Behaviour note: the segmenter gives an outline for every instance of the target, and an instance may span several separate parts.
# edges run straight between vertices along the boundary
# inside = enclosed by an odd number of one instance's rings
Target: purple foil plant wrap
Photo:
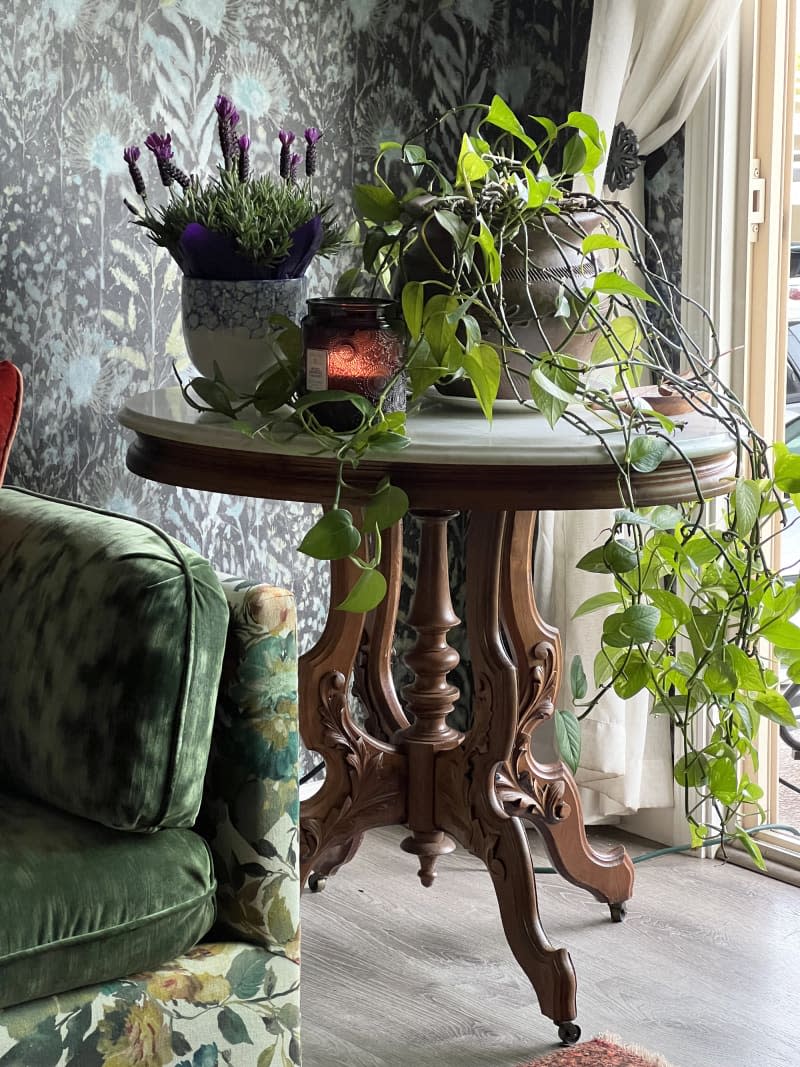
[[[234,238],[208,230],[201,223],[191,223],[186,226],[180,238],[177,258],[182,271],[188,277],[216,280],[251,280],[296,278],[303,275],[322,243],[323,225],[318,215],[293,231],[289,255],[280,263],[267,267],[256,264],[238,252]]]

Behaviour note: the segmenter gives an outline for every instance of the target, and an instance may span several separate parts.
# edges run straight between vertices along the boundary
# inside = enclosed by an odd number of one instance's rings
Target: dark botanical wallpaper
[[[37,490],[143,516],[159,524],[211,558],[220,569],[287,585],[298,595],[303,640],[307,642],[322,622],[324,578],[316,565],[293,550],[307,521],[305,507],[216,496],[148,484],[125,471],[126,434],[116,425],[116,409],[134,392],[172,383],[172,362],[187,370],[179,320],[179,277],[171,260],[130,225],[121,198],[129,193],[121,149],[156,128],[172,131],[178,164],[198,171],[214,165],[213,100],[220,90],[231,93],[253,140],[255,167],[272,166],[278,128],[316,124],[324,130],[321,182],[345,212],[348,189],[379,140],[402,137],[440,108],[501,93],[517,108],[558,117],[580,102],[592,0],[81,0],[6,0],[0,9],[0,256],[3,295],[0,312],[3,352],[20,366],[26,380],[26,401],[8,480]],[[311,279],[312,296],[329,288],[336,265],[319,269]]]

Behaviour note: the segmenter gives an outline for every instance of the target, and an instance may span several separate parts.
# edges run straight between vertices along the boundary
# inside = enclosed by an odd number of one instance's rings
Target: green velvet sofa
[[[146,522],[5,487],[0,489],[0,1007],[0,1067],[296,1067],[299,1063],[299,941],[297,660],[294,599],[287,591],[218,577],[203,558]]]

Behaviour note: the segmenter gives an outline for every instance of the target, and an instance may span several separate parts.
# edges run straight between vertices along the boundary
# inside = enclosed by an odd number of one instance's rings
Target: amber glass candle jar
[[[375,404],[383,395],[383,411],[387,413],[406,409],[405,375],[401,373],[405,351],[402,328],[395,318],[396,305],[389,299],[344,298],[308,299],[308,312],[302,321],[303,341],[303,386],[306,393],[341,390],[358,393]],[[314,415],[323,423],[337,430],[354,429],[361,419],[349,401],[322,403],[314,406]]]

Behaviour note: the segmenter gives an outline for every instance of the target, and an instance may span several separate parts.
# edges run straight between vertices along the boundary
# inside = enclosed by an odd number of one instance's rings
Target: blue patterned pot
[[[272,314],[282,314],[298,324],[305,311],[306,277],[276,280],[223,281],[184,277],[182,281],[182,319],[185,343],[192,363],[202,376],[212,378],[216,361],[227,384],[241,394],[253,393],[260,379],[277,359],[269,319]]]

